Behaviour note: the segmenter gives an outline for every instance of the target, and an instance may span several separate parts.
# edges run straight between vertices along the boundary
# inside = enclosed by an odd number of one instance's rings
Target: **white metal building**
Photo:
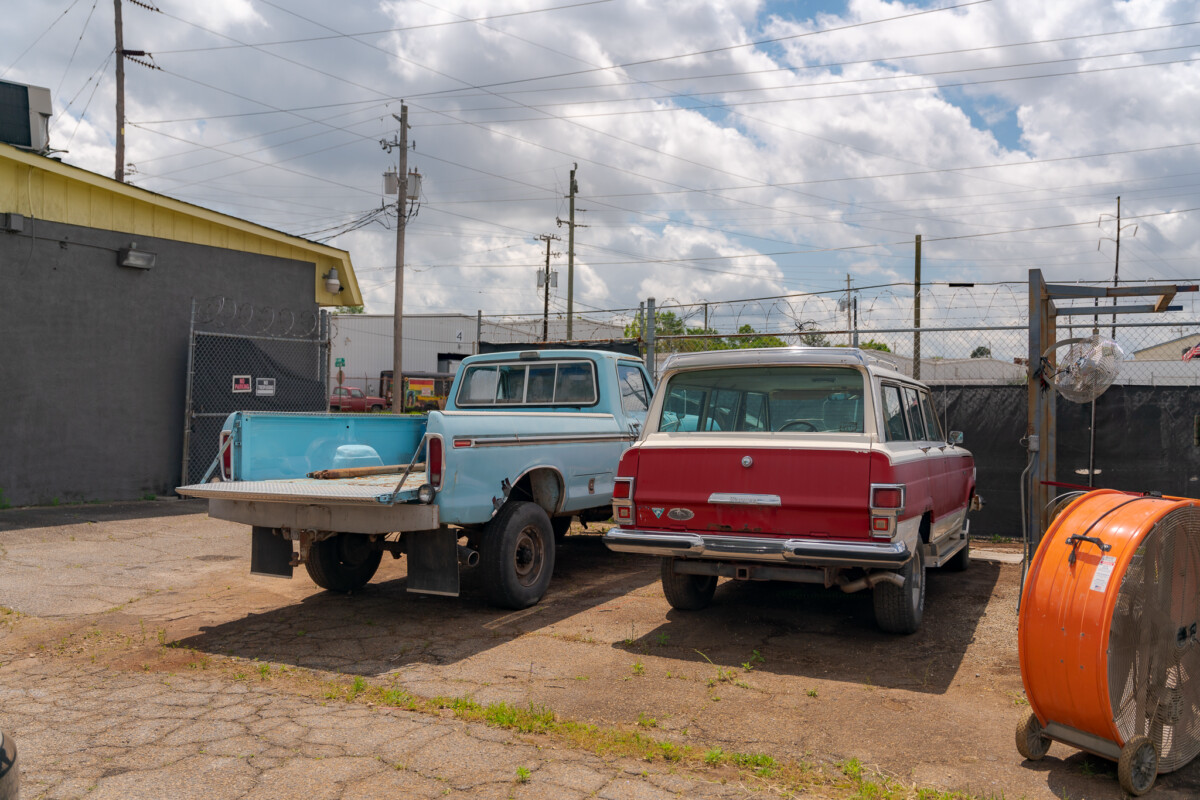
[[[453,373],[461,359],[476,352],[479,338],[492,343],[535,342],[542,340],[542,321],[529,319],[500,322],[463,314],[420,314],[403,316],[403,370],[407,373]],[[394,316],[390,315],[336,314],[332,316],[331,339],[331,386],[336,385],[339,368],[343,374],[343,385],[361,388],[372,394],[379,390],[380,373],[393,369]],[[576,319],[572,330],[576,340],[617,339],[625,336],[622,326],[589,320]],[[549,323],[549,340],[558,341],[566,339],[566,319],[551,319]]]

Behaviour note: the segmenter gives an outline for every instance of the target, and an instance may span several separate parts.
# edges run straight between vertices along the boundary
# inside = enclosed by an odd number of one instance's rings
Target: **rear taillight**
[[[613,499],[612,505],[614,521],[619,525],[632,525],[635,517],[634,506],[632,502],[633,490],[633,478],[627,477],[619,477],[614,480]]]
[[[903,509],[906,489],[903,485],[872,485],[870,504],[872,508],[891,509]]]
[[[427,464],[428,482],[436,489],[440,489],[442,483],[444,463],[443,440],[439,437],[432,437],[428,440],[427,451]]]
[[[896,535],[898,518],[903,511],[906,497],[906,486],[902,484],[872,484],[870,488],[870,504],[871,510],[869,535],[874,538],[890,539]]]
[[[232,446],[228,443],[232,435],[231,430],[223,430],[220,434],[221,462],[221,478],[227,481],[232,479]]]

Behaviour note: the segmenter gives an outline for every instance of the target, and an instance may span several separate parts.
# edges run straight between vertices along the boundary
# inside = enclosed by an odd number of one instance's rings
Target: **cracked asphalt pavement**
[[[292,581],[248,575],[249,529],[207,517],[203,502],[175,500],[0,511],[0,726],[19,742],[23,798],[422,798],[426,797],[567,798],[869,797],[864,779],[906,798],[925,788],[974,798],[1121,798],[1113,765],[1056,744],[1041,763],[1022,762],[1012,743],[1016,723],[1027,713],[1016,656],[1016,599],[1019,568],[1009,552],[982,553],[966,574],[930,574],[924,626],[912,637],[887,636],[874,626],[870,597],[799,585],[722,583],[711,608],[689,614],[672,610],[661,594],[656,560],[610,554],[595,535],[572,532],[558,554],[555,578],[543,603],[515,614],[488,607],[476,576],[465,572],[461,598],[408,595],[403,560],[386,560],[370,585],[350,597],[320,591],[300,569]],[[1191,766],[1160,778],[1154,796],[1168,800],[1200,796],[1200,768]],[[484,712],[496,708],[543,713],[560,722],[554,731],[498,723]]]

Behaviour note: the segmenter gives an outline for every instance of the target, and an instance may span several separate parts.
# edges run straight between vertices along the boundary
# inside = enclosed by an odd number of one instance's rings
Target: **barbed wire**
[[[194,299],[193,322],[197,329],[203,328],[210,332],[217,331],[250,335],[303,339],[314,339],[319,333],[320,317],[316,311],[296,311],[286,308],[277,309],[266,306],[238,302],[223,296]]]

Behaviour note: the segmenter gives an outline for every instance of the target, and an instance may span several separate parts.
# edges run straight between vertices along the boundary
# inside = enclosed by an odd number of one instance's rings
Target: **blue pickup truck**
[[[407,557],[407,591],[458,596],[460,566],[478,567],[490,603],[515,610],[537,604],[548,587],[555,561],[555,544],[576,516],[585,522],[609,519],[616,466],[623,452],[641,432],[653,386],[641,360],[605,351],[563,349],[477,355],[463,360],[444,409],[424,416],[235,412],[221,431],[221,450],[203,483],[178,488],[178,494],[209,499],[209,516],[252,525],[251,572],[291,578],[295,566],[304,565],[317,586],[346,593],[362,587],[375,574],[384,552]]]

